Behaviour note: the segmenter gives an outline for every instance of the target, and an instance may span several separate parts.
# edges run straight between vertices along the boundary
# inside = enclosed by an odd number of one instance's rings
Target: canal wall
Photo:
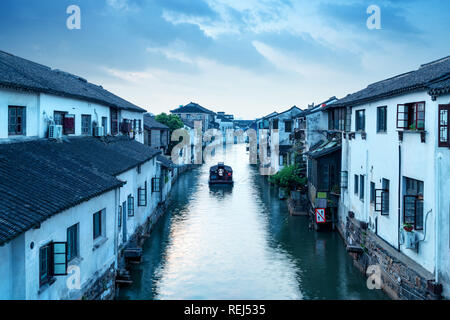
[[[377,236],[371,231],[367,229],[367,225],[353,218],[347,217],[345,222],[341,222],[338,227],[339,232],[344,241],[356,267],[366,276],[374,271],[376,272],[375,276],[371,276],[371,280],[378,281],[379,288],[386,292],[390,298],[397,300],[435,300],[440,299],[439,291],[433,286],[433,275],[408,257],[389,245]]]

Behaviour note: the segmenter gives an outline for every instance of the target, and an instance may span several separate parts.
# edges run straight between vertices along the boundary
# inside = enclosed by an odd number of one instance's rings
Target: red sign
[[[317,208],[319,209],[315,209],[315,213],[316,223],[320,224],[321,223],[326,223],[325,209],[323,208]]]

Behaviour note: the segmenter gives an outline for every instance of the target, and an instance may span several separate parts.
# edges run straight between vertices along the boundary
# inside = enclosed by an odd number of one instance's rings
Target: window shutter
[[[397,107],[397,128],[400,129],[408,129],[408,108],[406,105],[398,104]]]
[[[375,212],[380,212],[382,216],[383,215],[389,215],[389,190],[381,189],[376,189],[375,192]]]
[[[52,244],[53,266],[53,275],[56,276],[63,276],[67,275],[67,242],[54,242]]]

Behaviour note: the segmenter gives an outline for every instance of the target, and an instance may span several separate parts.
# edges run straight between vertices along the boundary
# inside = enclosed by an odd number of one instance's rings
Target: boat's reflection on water
[[[219,199],[224,199],[231,196],[233,191],[233,185],[219,184],[217,185],[209,185],[210,194],[216,198]]]

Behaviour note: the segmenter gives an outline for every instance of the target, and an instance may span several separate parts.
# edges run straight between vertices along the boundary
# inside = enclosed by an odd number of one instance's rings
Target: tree
[[[301,167],[297,165],[288,166],[284,167],[281,171],[276,174],[269,177],[269,182],[278,186],[289,190],[293,190],[305,188],[307,181],[306,177],[304,177],[301,171]]]
[[[176,130],[184,127],[184,125],[179,116],[170,114],[171,115],[167,115],[166,113],[161,113],[155,117],[155,120],[169,127],[171,133]]]

